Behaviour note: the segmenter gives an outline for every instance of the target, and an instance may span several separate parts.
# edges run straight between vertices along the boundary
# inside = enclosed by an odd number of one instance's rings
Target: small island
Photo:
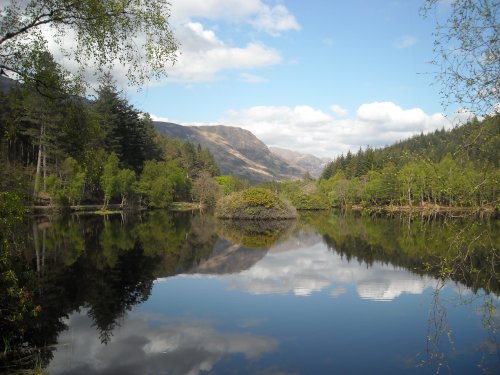
[[[256,187],[252,187],[242,191],[233,193],[221,199],[217,204],[215,214],[218,218],[225,219],[256,220],[271,220],[294,219],[297,217],[297,212],[294,206],[287,201],[279,197],[269,189]]]

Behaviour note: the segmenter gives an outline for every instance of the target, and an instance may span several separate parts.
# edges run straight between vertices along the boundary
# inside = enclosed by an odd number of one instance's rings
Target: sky
[[[139,91],[129,87],[125,92],[127,98],[137,109],[150,113],[154,119],[174,122],[185,125],[222,124],[248,129],[269,146],[276,146],[327,158],[333,158],[350,150],[355,152],[362,147],[381,147],[423,132],[452,127],[458,123],[454,112],[459,108],[450,108],[444,117],[440,101],[438,85],[434,83],[434,67],[429,63],[433,58],[433,34],[436,18],[446,14],[449,0],[441,0],[437,12],[424,19],[419,12],[423,0],[171,0],[171,16],[169,21],[180,44],[180,55],[165,79],[148,83]],[[125,81],[118,75],[117,80],[125,85]]]

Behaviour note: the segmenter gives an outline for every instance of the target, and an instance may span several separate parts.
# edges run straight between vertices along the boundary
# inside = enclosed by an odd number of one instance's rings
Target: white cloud
[[[406,139],[416,134],[431,132],[442,128],[449,129],[467,119],[467,113],[456,114],[452,120],[439,113],[429,115],[419,108],[405,109],[391,102],[375,102],[361,105],[357,110],[355,116],[348,118],[336,118],[321,110],[305,105],[293,107],[283,106],[258,106],[240,110],[229,110],[217,123],[242,127],[252,132],[265,143],[270,146],[286,148],[323,157],[334,157],[349,150],[354,151],[366,146],[379,147],[391,144],[399,140]],[[338,114],[345,114],[346,110],[339,105],[334,105],[330,109]]]
[[[243,45],[233,45],[220,39],[216,34],[215,30],[219,22],[223,22],[228,26],[235,25],[239,28],[243,25],[248,25],[257,30],[276,36],[283,32],[293,30],[299,30],[300,26],[294,17],[283,4],[279,4],[272,6],[265,3],[261,0],[247,0],[243,1],[225,0],[173,0],[172,5],[172,16],[171,21],[181,46],[181,53],[177,62],[169,73],[168,81],[187,81],[194,82],[215,80],[220,78],[218,74],[227,70],[248,70],[282,63],[282,58],[279,51],[258,41],[250,41]],[[241,76],[242,82],[255,83],[267,81],[260,77],[245,71]],[[206,20],[216,24],[208,28],[203,24]]]
[[[281,53],[257,40],[246,37],[249,41],[233,40],[229,42],[221,39],[216,33],[219,23],[224,23],[226,28],[234,25],[235,29],[245,26],[274,35],[291,30],[299,30],[300,26],[286,7],[280,4],[273,6],[266,4],[260,0],[247,0],[243,1],[225,0],[176,0],[172,2],[170,22],[180,46],[177,62],[167,72],[167,77],[157,82],[150,82],[149,86],[163,85],[167,82],[200,82],[220,79],[219,73],[229,70],[249,70],[282,63]],[[77,64],[60,53],[58,46],[47,30],[47,37],[50,49],[58,61],[73,72],[77,71]],[[127,82],[126,74],[129,67],[116,62],[113,67],[113,74],[119,87],[125,87]],[[76,45],[74,36],[70,29],[63,42],[70,51]],[[242,76],[244,82],[257,83],[257,75],[251,76],[249,71]],[[95,85],[95,78],[90,70],[84,74],[86,79]],[[211,21],[210,27],[205,26],[204,21]],[[139,36],[136,45],[142,45]],[[89,67],[93,67],[92,61],[88,63]]]
[[[282,59],[279,52],[258,42],[249,42],[245,47],[234,47],[226,45],[223,41],[218,38],[214,31],[205,29],[201,23],[193,22],[189,22],[177,30],[177,35],[181,43],[181,54],[178,60],[169,73],[170,75],[170,80],[183,81],[208,81],[216,79],[219,72],[232,69],[248,69],[262,67],[280,63]]]
[[[335,104],[330,107],[330,108],[335,114],[342,117],[347,115],[348,114],[348,110],[344,108],[337,104]]]
[[[194,19],[205,19],[215,21],[223,21],[233,23],[245,23],[250,25],[256,29],[274,35],[278,35],[282,32],[292,30],[300,30],[300,26],[294,17],[285,6],[278,4],[274,6],[269,5],[260,0],[247,0],[243,1],[225,0],[174,0],[172,3],[172,18],[174,23],[184,23]]]
[[[256,29],[265,31],[276,36],[280,34],[281,32],[291,30],[300,30],[300,27],[295,18],[295,17],[288,12],[287,8],[279,4],[271,8],[267,5],[261,4],[259,14],[250,22]]]
[[[411,131],[417,128],[422,131],[436,128],[442,124],[443,115],[438,114],[434,116],[428,116],[421,108],[404,109],[391,102],[373,102],[375,103],[364,104],[359,107],[357,111],[357,119],[364,122],[369,123],[380,124],[382,129],[397,131]]]
[[[416,44],[418,39],[414,36],[410,35],[406,35],[399,37],[394,43],[395,47],[400,49],[404,48],[408,48]]]
[[[165,117],[158,116],[152,115],[150,115],[153,121],[169,122],[173,122],[173,120],[169,118]]]

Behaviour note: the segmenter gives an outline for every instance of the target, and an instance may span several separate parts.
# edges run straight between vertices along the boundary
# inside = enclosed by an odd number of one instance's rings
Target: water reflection
[[[333,254],[324,246],[323,237],[315,231],[301,231],[268,251],[266,257],[249,269],[237,274],[224,278],[224,282],[230,290],[240,290],[255,294],[283,294],[291,292],[299,296],[308,296],[315,292],[329,289],[331,296],[338,297],[349,285],[354,284],[358,293],[361,298],[378,301],[389,301],[404,293],[419,294],[429,285],[433,285],[431,277],[416,275],[409,273],[405,270],[376,262],[368,266],[362,266],[357,262],[346,262],[339,254]]]
[[[218,239],[215,243],[209,257],[203,260],[192,268],[190,272],[204,274],[215,274],[219,275],[226,274],[236,274],[242,271],[250,268],[260,261],[267,253],[268,249],[258,249],[250,248],[233,243],[223,239]]]
[[[274,350],[277,346],[276,340],[262,336],[244,333],[219,331],[213,322],[190,319],[169,319],[159,315],[131,314],[124,325],[117,329],[112,339],[105,346],[97,337],[94,330],[90,329],[91,322],[87,314],[84,312],[71,315],[65,323],[72,328],[59,336],[60,348],[57,355],[48,368],[49,374],[161,374],[190,374],[194,375],[211,370],[216,363],[231,355],[242,354],[247,359],[254,359]]]
[[[218,232],[219,236],[236,244],[250,248],[268,248],[272,246],[282,238],[289,237],[296,225],[296,220],[269,220],[265,221],[249,220],[218,220],[219,228]]]
[[[230,363],[228,372],[238,372],[245,359],[264,358],[274,351],[285,350],[286,340],[278,339],[279,333],[250,324],[239,328],[223,326],[216,322],[225,309],[234,299],[251,310],[249,298],[268,298],[264,309],[281,311],[286,325],[292,310],[278,306],[281,299],[309,296],[307,303],[326,297],[321,307],[328,312],[332,303],[350,316],[359,312],[348,309],[355,295],[373,306],[390,305],[396,309],[403,296],[418,296],[439,289],[439,280],[449,278],[471,288],[470,297],[478,298],[475,292],[486,290],[489,303],[469,302],[472,309],[479,309],[488,338],[483,338],[475,348],[489,358],[500,353],[497,337],[499,331],[498,298],[499,289],[498,226],[496,222],[425,221],[314,214],[304,215],[297,221],[273,222],[271,228],[252,221],[245,226],[219,222],[210,215],[171,214],[163,210],[124,217],[74,216],[65,219],[41,218],[27,224],[17,235],[23,239],[22,257],[10,257],[34,305],[41,307],[38,316],[27,315],[14,324],[2,318],[3,351],[8,347],[13,354],[18,346],[25,353],[40,353],[39,362],[53,373],[199,373],[221,368],[221,363]],[[434,331],[418,335],[427,337],[427,358],[415,360],[414,365],[445,363],[443,354],[452,349],[442,347],[448,328],[442,295],[438,293],[431,303],[430,314],[421,320],[441,323]],[[163,284],[168,285],[173,281],[181,280],[178,293],[163,301],[164,306],[180,306],[192,297],[190,309],[168,316],[164,310],[153,313],[137,312],[137,306],[151,303],[155,285]],[[443,273],[444,266],[436,262],[442,255],[455,260],[465,248],[468,267],[456,260],[457,272]],[[294,332],[300,324],[311,325],[308,315],[283,330]],[[19,366],[8,356],[0,356],[0,367]],[[266,314],[256,315],[238,316],[248,322],[266,320]],[[197,317],[205,310],[214,312],[211,320]],[[228,311],[238,315],[242,307],[235,303]],[[211,282],[222,287],[208,291]],[[390,304],[377,304],[370,301],[394,301]],[[328,327],[326,318],[320,323]]]

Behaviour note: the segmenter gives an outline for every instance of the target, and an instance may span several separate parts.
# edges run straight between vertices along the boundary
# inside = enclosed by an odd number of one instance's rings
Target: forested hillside
[[[53,204],[65,206],[87,203],[99,204],[120,203],[124,205],[133,202],[148,206],[165,207],[175,199],[190,200],[192,183],[201,175],[217,176],[220,172],[212,156],[208,151],[187,142],[171,139],[157,133],[148,114],[141,112],[128,103],[109,76],[103,76],[94,99],[83,98],[81,87],[64,74],[49,54],[40,54],[35,65],[36,72],[34,80],[22,85],[3,79],[4,89],[0,94],[0,191],[8,191],[21,196],[26,204]]]
[[[370,148],[338,157],[326,166],[320,178],[320,187],[329,197],[332,204],[337,206],[358,204],[371,205],[389,204],[412,205],[436,204],[450,206],[468,206],[497,205],[500,185],[500,116],[494,116],[481,121],[475,119],[466,124],[450,130],[440,130],[430,134],[421,134],[382,149],[374,149]]]

